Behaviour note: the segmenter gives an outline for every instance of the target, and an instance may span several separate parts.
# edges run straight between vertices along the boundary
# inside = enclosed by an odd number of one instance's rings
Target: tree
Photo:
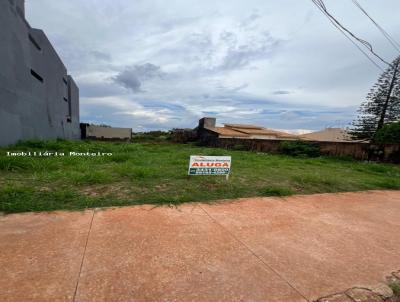
[[[384,126],[379,130],[376,132],[374,140],[378,143],[389,144],[400,144],[400,122],[396,122],[394,123],[388,124]]]
[[[366,97],[366,101],[362,103],[358,111],[359,114],[357,118],[353,123],[353,127],[350,132],[354,139],[370,140],[374,141],[375,134],[387,124],[395,122],[400,120],[400,56],[398,56],[380,77]]]

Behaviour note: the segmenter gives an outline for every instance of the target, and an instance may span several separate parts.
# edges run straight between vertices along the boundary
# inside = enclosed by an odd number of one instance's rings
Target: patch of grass
[[[151,175],[151,170],[147,168],[137,168],[132,170],[132,175],[133,175],[135,179],[140,179],[142,180],[150,177]]]
[[[43,148],[51,142],[49,142],[38,140],[25,140],[27,141],[22,141],[18,142],[15,146],[17,149],[33,148]],[[59,141],[58,139],[57,141]]]
[[[280,187],[274,186],[276,187],[267,187],[261,190],[261,195],[264,196],[289,196],[294,194],[294,192],[291,188],[285,187]]]
[[[113,156],[105,158],[111,162],[120,163],[127,162],[131,157],[130,158],[129,154],[124,153],[118,154],[117,154]]]
[[[122,165],[115,167],[115,171],[119,176],[129,178],[127,179],[134,180],[141,180],[150,179],[155,177],[156,178],[157,176],[154,170],[150,169],[147,167],[136,166],[136,165],[132,163],[127,163],[129,164]]]
[[[380,180],[375,183],[375,185],[382,189],[384,189],[395,190],[400,188],[400,179],[398,178],[392,178],[394,179],[390,179]]]
[[[193,201],[210,201],[214,200],[256,196],[285,196],[299,193],[303,194],[378,189],[400,189],[400,167],[395,165],[360,162],[337,158],[319,157],[298,157],[241,151],[199,147],[194,144],[142,143],[138,143],[52,140],[47,142],[37,141],[22,142],[6,148],[0,148],[0,211],[8,213],[30,211],[43,211],[61,209],[82,209],[90,207],[137,204],[177,204]],[[187,176],[189,155],[232,155],[232,172],[228,182],[223,176]],[[107,157],[23,157],[13,158],[6,155],[6,151],[46,151],[109,152],[114,155]]]
[[[77,185],[84,185],[103,184],[115,182],[113,176],[104,172],[100,171],[94,171],[92,172],[88,172],[81,174],[73,174],[69,180],[73,183]]]
[[[309,190],[313,190],[316,192],[332,192],[341,191],[342,184],[341,180],[332,175],[325,175],[325,173],[310,173],[307,171],[302,172],[291,177],[292,182],[294,182],[298,188],[306,192]]]
[[[396,296],[400,296],[400,282],[393,282],[389,284],[389,286],[393,291],[393,292]]]
[[[17,158],[5,157],[0,157],[0,170],[5,171],[15,171],[30,170],[32,166],[32,161],[28,160],[25,158],[20,158],[22,159]]]
[[[37,191],[28,187],[21,187],[9,186],[0,190],[0,210],[7,213],[14,212],[46,211],[62,209],[79,209],[87,207],[87,201],[75,192],[70,190],[50,191]]]
[[[30,172],[47,171],[58,168],[59,164],[57,161],[47,160],[43,158],[19,157],[0,157],[0,171],[23,172]]]

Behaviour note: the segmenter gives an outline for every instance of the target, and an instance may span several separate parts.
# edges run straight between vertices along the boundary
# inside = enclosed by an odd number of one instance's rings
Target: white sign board
[[[189,166],[188,175],[229,175],[231,167],[231,156],[190,156],[190,161]]]

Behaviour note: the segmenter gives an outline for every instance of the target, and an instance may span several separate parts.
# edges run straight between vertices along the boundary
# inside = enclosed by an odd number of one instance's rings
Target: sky
[[[80,88],[81,122],[85,122],[133,128],[134,132],[178,128],[194,128],[202,116],[217,117],[217,123],[244,123],[297,132],[322,129],[326,127],[347,127],[355,117],[357,109],[381,72],[325,18],[310,0],[200,0],[26,0],[26,17],[32,27],[43,29]],[[350,0],[325,0],[326,7],[338,20],[360,37],[370,42],[378,54],[390,62],[399,54],[384,37]],[[398,19],[400,0],[358,0],[368,13],[400,43],[400,23]]]

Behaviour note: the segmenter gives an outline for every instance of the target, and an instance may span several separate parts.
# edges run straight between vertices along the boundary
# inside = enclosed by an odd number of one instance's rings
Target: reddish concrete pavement
[[[325,194],[284,198],[255,198],[211,204],[189,204],[177,208],[141,206],[68,213],[64,212],[32,214],[19,214],[0,217],[0,301],[308,301],[342,291],[354,286],[368,286],[382,281],[383,277],[400,268],[400,191],[376,191],[357,193]]]

